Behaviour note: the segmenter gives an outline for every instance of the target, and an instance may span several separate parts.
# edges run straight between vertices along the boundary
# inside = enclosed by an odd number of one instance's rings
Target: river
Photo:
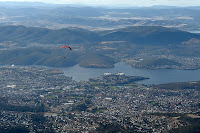
[[[125,75],[137,76],[142,76],[151,78],[149,79],[137,82],[143,84],[158,84],[176,82],[181,82],[196,81],[200,80],[200,70],[188,70],[168,69],[151,70],[143,69],[138,69],[134,68],[127,64],[123,63],[116,63],[114,68],[84,68],[77,65],[71,67],[63,68],[55,68],[64,71],[64,75],[73,77],[74,80],[81,81],[85,81],[91,78],[97,77],[105,73],[117,73],[121,72],[127,74]]]

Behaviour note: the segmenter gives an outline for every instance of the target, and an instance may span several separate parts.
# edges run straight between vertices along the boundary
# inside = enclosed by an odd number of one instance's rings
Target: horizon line
[[[152,7],[157,8],[155,7],[159,8],[160,6],[160,8],[164,7],[162,8],[172,7],[177,8],[175,7],[179,8],[196,7],[200,7],[200,5],[184,6],[170,5],[158,4],[147,6],[136,5],[120,4],[110,4],[106,5],[98,4],[92,4],[76,3],[53,3],[47,2],[27,1],[0,1],[0,3],[36,3],[40,4],[39,3],[43,4],[59,6],[82,6],[97,7],[103,7],[118,8],[150,8]],[[19,6],[27,6],[29,5],[16,5]],[[15,6],[13,5],[7,5],[10,6]],[[31,5],[29,6],[34,6],[35,5]]]

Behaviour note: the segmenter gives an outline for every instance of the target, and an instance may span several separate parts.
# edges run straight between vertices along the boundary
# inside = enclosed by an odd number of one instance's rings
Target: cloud
[[[200,7],[200,0],[56,0],[57,3],[68,4],[72,4],[77,3],[81,4],[98,5],[118,5],[122,4],[123,5],[140,6],[145,6],[162,5],[166,5],[183,6],[187,6],[196,5],[194,6],[199,5]],[[45,2],[50,1],[48,0]]]
[[[121,5],[138,6],[145,6],[162,5],[179,6],[200,6],[200,0],[55,0],[57,1],[53,0],[14,0],[17,1],[36,2],[40,2],[62,4],[77,4],[94,5]],[[0,0],[1,1],[15,1],[13,0]]]

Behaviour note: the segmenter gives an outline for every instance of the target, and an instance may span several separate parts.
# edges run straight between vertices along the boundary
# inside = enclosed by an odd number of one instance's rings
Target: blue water
[[[132,68],[131,66],[124,63],[117,63],[114,68],[83,68],[78,66],[80,65],[71,66],[73,67],[61,68],[55,68],[58,69],[63,70],[65,75],[73,77],[74,80],[81,81],[85,81],[91,78],[97,77],[105,73],[117,73],[121,72],[127,74],[125,75],[137,76],[141,76],[148,77],[151,79],[144,80],[137,83],[146,84],[158,84],[176,82],[181,82],[196,81],[200,80],[200,70],[184,70],[170,69],[150,70],[144,69],[140,69]]]

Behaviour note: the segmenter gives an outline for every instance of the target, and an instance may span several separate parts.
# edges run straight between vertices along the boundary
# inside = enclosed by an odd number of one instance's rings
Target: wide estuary
[[[142,69],[138,69],[131,67],[131,66],[124,63],[116,63],[114,68],[84,68],[77,65],[71,67],[63,68],[55,68],[64,71],[65,76],[69,76],[73,77],[74,80],[81,81],[85,81],[91,78],[97,77],[104,74],[105,73],[125,73],[126,75],[139,76],[149,77],[150,79],[138,82],[138,83],[145,84],[158,84],[174,82],[182,82],[195,81],[199,81],[200,79],[200,70],[188,70],[168,69],[152,70]]]

